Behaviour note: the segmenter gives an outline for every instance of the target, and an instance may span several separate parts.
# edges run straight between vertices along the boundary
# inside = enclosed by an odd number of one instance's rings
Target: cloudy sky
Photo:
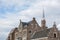
[[[15,27],[18,27],[20,19],[25,22],[26,21],[27,22],[31,20],[32,20],[32,19],[34,16],[39,24],[40,24],[42,18],[43,8],[44,8],[45,17],[46,21],[46,25],[49,27],[52,27],[54,20],[56,22],[58,30],[59,28],[60,30],[60,0],[0,0],[0,40],[6,40],[7,36],[11,30],[12,29]]]

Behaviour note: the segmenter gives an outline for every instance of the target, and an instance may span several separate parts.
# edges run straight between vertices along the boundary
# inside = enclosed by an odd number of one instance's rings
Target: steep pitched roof
[[[22,22],[23,27],[24,29],[26,24],[27,26],[33,22],[33,20],[32,20],[28,22]],[[38,24],[36,21],[36,20],[34,21]],[[39,28],[39,25],[38,26]]]
[[[23,26],[24,26],[29,24],[26,22],[22,22]]]
[[[23,28],[27,28],[24,26],[28,25],[27,26],[31,23],[29,22],[22,22]]]
[[[50,29],[45,29],[47,30],[43,30],[35,33],[35,35],[31,38],[33,39],[38,38],[47,37],[49,32],[50,32]]]

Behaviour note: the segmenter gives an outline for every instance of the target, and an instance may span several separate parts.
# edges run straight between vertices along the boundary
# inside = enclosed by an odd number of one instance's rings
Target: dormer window
[[[56,34],[54,32],[54,38],[56,38]]]

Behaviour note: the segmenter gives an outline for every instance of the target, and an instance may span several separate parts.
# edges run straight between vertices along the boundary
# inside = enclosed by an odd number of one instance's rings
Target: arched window
[[[54,32],[54,38],[56,38],[56,34]]]

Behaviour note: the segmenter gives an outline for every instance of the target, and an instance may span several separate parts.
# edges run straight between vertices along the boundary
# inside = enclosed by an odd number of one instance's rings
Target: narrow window
[[[54,34],[54,38],[56,38],[56,34]]]

